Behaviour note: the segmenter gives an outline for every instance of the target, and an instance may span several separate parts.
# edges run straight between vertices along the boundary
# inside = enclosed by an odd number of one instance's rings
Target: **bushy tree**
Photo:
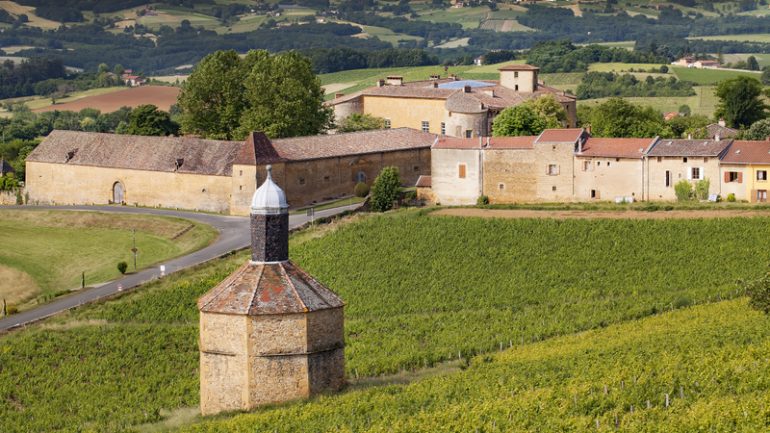
[[[745,127],[753,123],[766,117],[766,111],[768,107],[761,98],[763,93],[762,84],[755,78],[744,76],[740,76],[733,79],[723,81],[719,83],[715,92],[719,100],[715,114],[717,118],[723,118],[730,127]]]
[[[704,200],[708,199],[709,192],[710,186],[710,181],[707,179],[702,179],[697,182],[695,186],[695,194],[699,200]]]
[[[641,138],[659,136],[673,136],[672,132],[663,119],[662,113],[650,107],[643,107],[635,105],[621,98],[612,98],[608,101],[591,108],[582,108],[580,113],[581,123],[590,124],[592,135],[600,137],[634,137]]]
[[[381,129],[385,128],[385,119],[368,114],[353,113],[341,121],[337,128],[338,132],[351,132],[360,131]]]
[[[758,62],[755,56],[749,56],[746,61],[747,66],[746,69],[754,71],[756,71],[760,70],[760,67]]]
[[[390,166],[384,168],[376,178],[371,189],[371,196],[370,200],[371,208],[376,211],[383,212],[391,209],[395,200],[397,199],[401,184],[398,167]]]
[[[159,136],[177,135],[180,126],[171,120],[169,113],[160,110],[154,105],[148,104],[146,105],[141,105],[132,110],[126,128],[120,132],[132,135]]]
[[[674,185],[675,193],[678,201],[688,201],[692,199],[693,192],[692,188],[692,184],[687,180],[683,179],[678,182]]]
[[[501,111],[499,115],[494,119],[492,136],[512,136],[537,135],[541,133],[544,129],[561,127],[566,120],[566,110],[551,96],[528,101],[522,104],[507,108]]]
[[[742,138],[748,140],[767,140],[770,136],[770,119],[764,119],[756,122],[752,124],[750,128],[742,134]]]

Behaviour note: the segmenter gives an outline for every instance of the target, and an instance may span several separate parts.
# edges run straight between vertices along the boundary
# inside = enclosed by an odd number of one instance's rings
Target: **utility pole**
[[[81,289],[84,289],[85,287],[85,273],[83,270],[81,277]]]
[[[133,246],[131,250],[133,254],[133,259],[134,271],[138,270],[137,269],[137,254],[138,250],[136,246],[136,238],[135,233],[136,235],[136,229],[132,229],[133,242]]]

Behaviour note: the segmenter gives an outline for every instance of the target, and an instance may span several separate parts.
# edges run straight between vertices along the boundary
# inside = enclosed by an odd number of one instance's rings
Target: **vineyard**
[[[681,432],[765,432],[770,414],[769,378],[770,362],[770,327],[766,316],[750,310],[742,300],[701,306],[581,334],[514,348],[497,355],[478,356],[465,371],[428,378],[406,385],[395,385],[351,391],[342,395],[321,397],[313,401],[205,422],[179,430],[188,433],[221,432],[402,432],[406,433],[465,432],[548,432],[609,431],[674,433]]]
[[[431,216],[419,211],[403,211],[379,216],[367,216],[326,231],[292,238],[292,258],[346,300],[346,366],[351,380],[443,365],[444,360],[471,364],[464,372],[424,379],[405,386],[373,387],[195,427],[203,430],[282,431],[365,431],[512,431],[539,427],[545,431],[576,431],[599,422],[600,430],[632,426],[659,420],[673,431],[693,431],[693,421],[711,426],[719,413],[745,427],[764,422],[764,413],[758,409],[766,397],[767,365],[770,329],[764,317],[749,312],[743,300],[694,307],[678,313],[667,311],[738,296],[736,280],[756,277],[765,270],[770,249],[769,218],[682,220],[504,220]],[[197,297],[220,281],[246,258],[241,254],[170,277],[120,299],[81,309],[28,330],[0,337],[0,431],[119,431],[162,420],[164,411],[198,405]],[[664,394],[669,394],[669,408],[664,408]],[[644,321],[614,326],[637,318]]]

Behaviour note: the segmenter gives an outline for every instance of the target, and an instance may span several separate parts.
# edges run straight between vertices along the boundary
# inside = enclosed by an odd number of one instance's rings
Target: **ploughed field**
[[[176,103],[181,88],[169,86],[156,86],[149,85],[125,89],[108,93],[85,97],[68,102],[47,106],[33,110],[34,112],[59,111],[73,111],[77,112],[86,108],[93,108],[105,113],[116,111],[122,107],[127,106],[133,108],[141,105],[150,104],[157,106],[160,110],[169,111],[170,107]]]
[[[184,428],[191,431],[488,431],[568,431],[603,430],[649,431],[650,422],[666,431],[688,431],[737,425],[746,432],[764,425],[767,414],[770,343],[769,319],[747,307],[736,282],[760,276],[766,269],[770,247],[770,217],[661,220],[549,219],[491,219],[438,216],[412,210],[365,217],[293,236],[291,258],[346,300],[346,368],[353,385],[348,392],[229,418],[224,416]],[[160,422],[171,413],[198,405],[197,299],[247,258],[243,253],[168,278],[116,300],[82,309],[0,338],[0,431],[123,431]],[[381,385],[392,380],[409,384]]]

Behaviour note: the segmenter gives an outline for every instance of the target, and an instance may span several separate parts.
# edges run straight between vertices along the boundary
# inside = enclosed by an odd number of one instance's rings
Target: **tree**
[[[350,132],[370,130],[383,129],[385,128],[385,119],[367,114],[354,113],[342,120],[337,128],[338,132]]]
[[[762,94],[762,85],[757,79],[745,76],[740,76],[733,79],[723,81],[719,83],[715,93],[719,100],[715,114],[716,118],[724,118],[728,125],[732,127],[745,127],[752,124],[757,121],[765,118],[767,106],[761,98]]]
[[[252,50],[242,60],[234,50],[216,52],[204,58],[198,65],[186,82],[179,97],[179,105],[182,111],[182,131],[218,139],[243,139],[250,131],[263,131],[270,137],[286,137],[316,134],[330,127],[333,116],[332,110],[324,105],[324,94],[307,58],[295,52],[290,52],[273,55],[263,50]]]
[[[395,200],[397,199],[400,188],[400,180],[398,167],[390,166],[384,168],[376,178],[371,189],[371,196],[370,203],[373,210],[383,212],[391,209]]]
[[[499,115],[495,118],[493,125],[493,136],[508,136],[537,135],[541,133],[544,129],[561,127],[566,121],[566,110],[551,96],[528,101],[522,104],[507,108],[501,111]]]
[[[746,69],[754,71],[756,71],[760,70],[760,66],[755,56],[749,56],[746,61],[747,67]]]
[[[765,85],[770,85],[770,67],[765,67],[764,66],[763,71],[761,75],[761,82]]]
[[[581,109],[580,117],[583,124],[590,124],[592,135],[600,137],[635,137],[639,138],[659,136],[672,136],[672,132],[664,122],[662,114],[650,107],[641,107],[633,104],[621,98],[611,98],[606,102],[591,108],[586,107]]]
[[[177,134],[179,130],[179,126],[171,120],[170,115],[163,111],[158,110],[156,106],[149,104],[136,107],[129,116],[129,120],[126,128],[120,132],[131,135],[162,136],[173,135]]]
[[[756,122],[752,124],[750,128],[742,134],[742,138],[748,140],[765,140],[770,138],[770,119],[764,119]]]
[[[690,116],[691,114],[691,109],[688,104],[684,104],[680,106],[678,110],[678,113],[683,116]]]

